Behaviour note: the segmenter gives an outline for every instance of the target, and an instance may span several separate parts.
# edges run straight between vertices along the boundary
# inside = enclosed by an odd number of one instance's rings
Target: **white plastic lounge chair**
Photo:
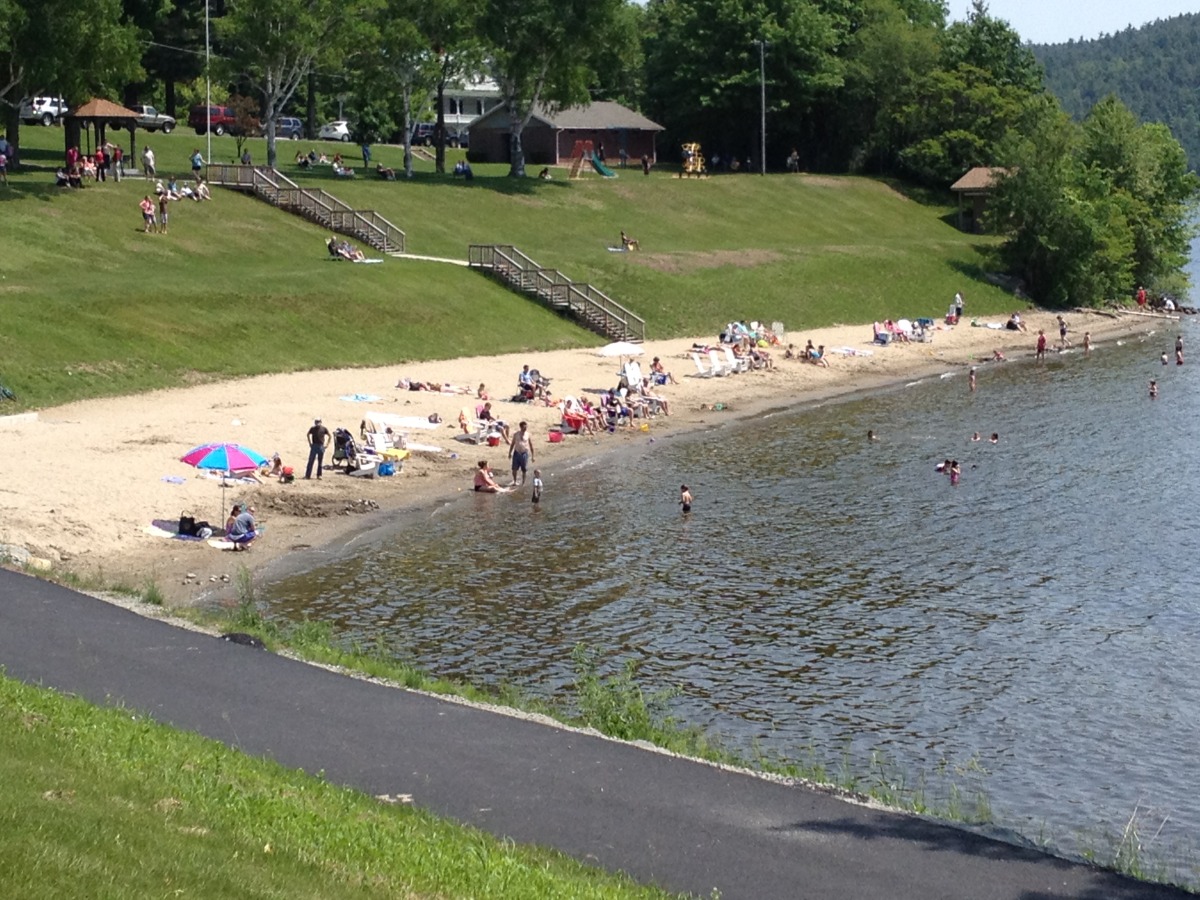
[[[703,364],[697,352],[691,352],[690,356],[697,370],[695,374],[698,377],[706,378],[710,377],[714,374],[711,369],[706,369]]]
[[[744,358],[740,359],[733,354],[732,349],[724,346],[723,350],[726,360],[726,368],[731,372],[742,372],[749,371],[750,367],[750,360]]]
[[[709,350],[708,354],[713,376],[723,376],[729,373],[730,371],[721,358],[720,354],[715,350]]]

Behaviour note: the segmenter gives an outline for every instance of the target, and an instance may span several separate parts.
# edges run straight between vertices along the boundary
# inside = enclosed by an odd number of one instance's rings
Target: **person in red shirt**
[[[1139,286],[1136,295],[1136,301],[1140,309],[1145,309],[1147,302],[1147,293],[1144,286]]]
[[[112,155],[112,163],[114,180],[120,182],[123,176],[123,151],[120,145],[114,147]]]
[[[1039,330],[1036,348],[1036,359],[1043,360],[1045,357],[1047,341],[1044,330]]]
[[[94,157],[94,161],[97,173],[96,177],[98,181],[102,182],[106,181],[107,170],[108,166],[108,157],[103,147],[98,147],[95,152]]]

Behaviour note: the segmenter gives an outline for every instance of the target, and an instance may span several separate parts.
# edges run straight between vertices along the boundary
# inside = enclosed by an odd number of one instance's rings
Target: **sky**
[[[1135,28],[1154,21],[1185,13],[1200,12],[1200,0],[1089,0],[1082,2],[1067,0],[988,0],[988,11],[994,17],[1008,21],[1024,41],[1032,43],[1061,43],[1071,39],[1093,39],[1104,33],[1111,34],[1131,25]],[[969,0],[950,0],[949,6],[952,19],[964,19],[971,5]]]

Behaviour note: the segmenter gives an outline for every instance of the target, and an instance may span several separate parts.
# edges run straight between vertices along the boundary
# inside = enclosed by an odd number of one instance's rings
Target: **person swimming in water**
[[[978,432],[974,432],[971,438],[971,442],[977,442],[981,441],[981,434]]]
[[[961,468],[959,462],[956,460],[952,460],[950,468],[950,482],[952,486],[956,486],[959,482],[961,475]]]

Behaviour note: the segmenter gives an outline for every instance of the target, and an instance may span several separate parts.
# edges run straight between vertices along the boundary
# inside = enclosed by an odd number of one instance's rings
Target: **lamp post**
[[[751,42],[758,47],[760,58],[760,110],[761,114],[760,127],[760,174],[765,176],[766,172],[766,104],[765,81],[765,50],[768,43],[764,40],[755,40]]]
[[[205,115],[206,151],[205,159],[211,164],[211,90],[209,14],[210,0],[205,0],[205,59],[206,93]]]

